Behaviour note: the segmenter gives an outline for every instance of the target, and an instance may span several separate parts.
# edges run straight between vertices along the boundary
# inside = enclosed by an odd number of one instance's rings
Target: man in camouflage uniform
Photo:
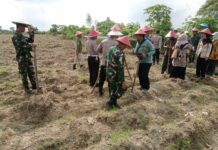
[[[117,39],[118,43],[119,44],[115,47],[110,48],[108,52],[107,59],[106,77],[108,82],[109,88],[109,94],[110,98],[108,102],[107,101],[107,106],[110,108],[117,107],[115,108],[120,108],[120,107],[117,103],[117,99],[121,97],[127,89],[125,82],[124,73],[124,55],[123,51],[127,48],[132,46],[131,45],[127,36],[125,36]]]
[[[33,44],[34,40],[34,33],[32,27],[29,26],[31,25],[21,22],[12,22],[17,25],[17,29],[12,38],[12,41],[16,50],[16,59],[18,63],[19,72],[21,76],[24,89],[26,93],[30,93],[30,90],[28,82],[28,76],[33,88],[31,89],[35,90],[36,88],[35,74],[33,64],[31,60],[32,57],[31,52],[33,48],[36,48],[36,46],[37,45]],[[25,32],[25,27],[28,27],[29,31],[29,37],[25,37],[23,34],[24,30]]]

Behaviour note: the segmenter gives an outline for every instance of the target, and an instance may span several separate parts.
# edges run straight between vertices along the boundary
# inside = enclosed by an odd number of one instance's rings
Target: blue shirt
[[[147,39],[145,39],[143,43],[140,45],[139,42],[137,42],[136,47],[134,51],[134,53],[137,55],[141,55],[141,53],[144,57],[144,59],[140,61],[142,62],[140,63],[150,63],[151,65],[152,61],[154,52],[155,54],[155,49],[152,43]]]

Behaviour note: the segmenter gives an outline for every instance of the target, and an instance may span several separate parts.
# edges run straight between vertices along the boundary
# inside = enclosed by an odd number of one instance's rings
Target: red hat
[[[75,35],[78,36],[82,35],[83,33],[84,32],[77,31]]]
[[[146,26],[143,28],[144,32],[152,31],[153,30],[150,26]]]
[[[128,36],[124,36],[120,37],[116,40],[119,42],[129,47],[132,47],[130,42]]]
[[[96,37],[101,33],[95,30],[91,30],[88,35],[89,39],[90,38]]]
[[[164,37],[171,38],[177,38],[177,36],[176,32],[172,31],[168,32],[168,34]]]
[[[210,32],[209,28],[207,28],[199,32],[204,33],[210,35],[212,35],[211,30]]]
[[[138,29],[137,32],[136,31],[134,35],[145,35],[144,29]]]

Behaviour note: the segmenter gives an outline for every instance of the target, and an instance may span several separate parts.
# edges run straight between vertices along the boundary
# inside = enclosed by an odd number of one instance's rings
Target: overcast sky
[[[172,21],[174,27],[180,27],[184,21],[189,15],[194,16],[199,8],[204,4],[206,0],[1,0],[0,19],[0,25],[5,29],[15,26],[10,21],[16,20],[27,21],[38,27],[41,30],[48,30],[51,24],[62,24],[67,25],[71,24],[80,25],[86,25],[86,14],[90,13],[93,19],[94,20],[101,21],[106,19],[106,17],[110,17],[113,21],[118,22],[122,22],[126,23],[131,22],[139,22],[143,26],[145,25],[146,15],[144,15],[143,10],[144,9],[155,4],[164,4],[172,8]]]

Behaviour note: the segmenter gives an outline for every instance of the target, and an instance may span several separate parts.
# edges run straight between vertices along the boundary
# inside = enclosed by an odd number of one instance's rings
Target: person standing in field
[[[100,75],[99,82],[99,95],[102,96],[103,94],[103,86],[106,79],[106,65],[107,55],[109,48],[114,47],[112,46],[117,46],[118,42],[116,40],[118,37],[122,35],[120,27],[117,24],[115,25],[111,28],[111,30],[108,34],[109,37],[101,42],[98,47],[98,49],[97,47],[98,52],[102,54],[101,61]]]
[[[12,39],[12,41],[16,51],[16,59],[18,63],[18,67],[20,75],[21,75],[23,87],[26,93],[30,95],[31,91],[29,87],[28,78],[29,76],[29,79],[32,85],[32,89],[35,90],[37,89],[36,84],[35,74],[33,64],[31,59],[32,57],[31,52],[34,48],[35,51],[36,46],[37,45],[33,44],[34,40],[34,33],[33,28],[29,24],[22,22],[11,22],[15,24],[16,24],[16,31],[13,36]],[[29,37],[26,37],[22,34],[25,32],[25,28],[28,27],[28,29]]]
[[[149,73],[152,63],[152,59],[153,55],[155,52],[155,50],[153,46],[149,40],[145,38],[145,33],[143,29],[139,29],[134,35],[137,41],[136,48],[135,46],[134,54],[138,57],[139,61],[139,67],[138,74],[140,85],[141,86],[140,89],[142,92],[147,92],[150,88]]]
[[[150,41],[151,41],[151,35],[153,30],[152,27],[146,25],[146,27],[145,25],[143,29],[145,33],[144,37]]]
[[[118,100],[124,94],[127,89],[127,87],[125,83],[124,68],[124,50],[131,47],[130,40],[129,42],[128,36],[124,36],[117,39],[118,45],[109,49],[107,57],[107,58],[106,77],[108,82],[109,88],[109,94],[110,98],[107,102],[108,109],[109,108],[120,108],[120,107],[117,102],[117,98]]]
[[[216,66],[218,59],[218,32],[215,32],[213,35],[212,49],[211,53],[209,57],[207,70],[206,74],[207,72],[207,75],[211,76],[214,75]]]
[[[192,30],[192,36],[189,40],[190,44],[192,44],[193,48],[190,53],[189,58],[189,63],[193,63],[195,61],[195,57],[198,44],[200,39],[200,35],[198,33],[199,31],[195,26]]]
[[[76,55],[73,67],[73,70],[75,70],[78,63],[79,64],[81,68],[83,65],[83,61],[82,46],[83,48],[82,43],[82,37],[83,33],[79,31],[77,31],[75,35],[76,37]]]
[[[97,44],[96,42],[98,35],[101,33],[97,31],[93,29],[93,30],[90,31],[88,35],[88,39],[86,43],[86,46],[88,54],[88,60],[89,76],[89,83],[92,88],[95,85],[97,78],[99,70],[99,58],[97,50]]]
[[[164,45],[165,53],[164,52],[164,56],[161,72],[161,74],[165,74],[164,73],[167,69],[167,73],[170,74],[172,70],[172,60],[171,56],[173,52],[173,47],[175,46],[176,42],[176,38],[177,36],[175,32],[174,31],[170,31],[166,36],[167,39]]]
[[[173,53],[171,57],[172,57],[172,70],[170,76],[170,78],[179,78],[183,80],[185,79],[187,63],[188,63],[188,56],[192,48],[192,46],[193,45],[189,44],[187,35],[184,33],[179,36],[175,45],[175,47]]]
[[[205,29],[200,32],[201,34],[201,40],[199,42],[196,53],[197,57],[197,61],[196,70],[197,81],[202,80],[206,79],[205,78],[206,71],[208,64],[208,59],[210,55],[212,47],[212,40],[210,38],[212,34],[208,28]]]
[[[162,46],[162,37],[160,35],[160,30],[157,30],[155,35],[153,36],[152,36],[151,40],[155,48],[155,54],[153,56],[153,63],[155,66],[156,61],[157,63],[158,64],[159,64],[160,52],[160,50]]]

